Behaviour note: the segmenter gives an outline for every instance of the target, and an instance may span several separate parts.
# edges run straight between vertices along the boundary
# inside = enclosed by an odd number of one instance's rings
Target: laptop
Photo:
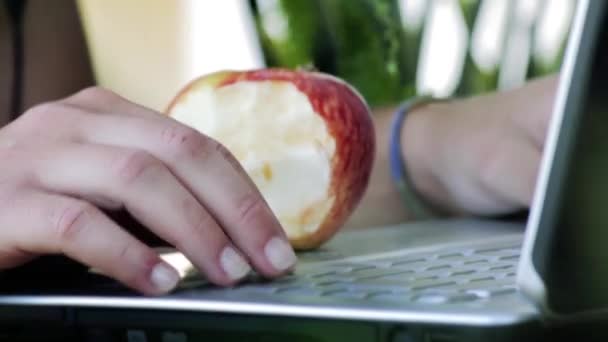
[[[215,287],[206,282],[178,252],[166,251],[162,256],[182,272],[183,279],[177,291],[163,297],[147,297],[136,294],[93,272],[73,272],[82,276],[66,277],[71,272],[47,264],[33,273],[20,270],[4,272],[0,278],[0,337],[18,336],[24,340],[147,341],[179,342],[204,340],[241,341],[425,341],[430,342],[475,341],[528,341],[555,340],[581,328],[586,340],[599,334],[608,317],[608,209],[604,208],[608,183],[608,93],[604,93],[608,77],[608,33],[605,1],[579,0],[567,46],[555,104],[529,218],[524,221],[481,219],[429,220],[341,233],[320,249],[300,254],[300,262],[294,274],[272,281],[252,277],[241,285],[227,289]]]

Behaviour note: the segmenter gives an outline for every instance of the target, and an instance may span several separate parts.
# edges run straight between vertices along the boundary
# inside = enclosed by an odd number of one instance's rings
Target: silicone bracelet
[[[438,212],[432,208],[432,206],[425,202],[410,183],[407,173],[403,153],[401,139],[401,135],[403,124],[408,113],[418,106],[436,100],[431,97],[426,96],[422,97],[416,97],[402,103],[393,115],[393,120],[391,124],[391,128],[389,146],[389,158],[391,175],[396,186],[401,195],[406,206],[415,219],[431,219],[440,216]]]

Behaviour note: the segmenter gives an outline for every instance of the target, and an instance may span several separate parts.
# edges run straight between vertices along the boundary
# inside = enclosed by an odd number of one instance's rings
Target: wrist
[[[423,108],[429,107],[439,101],[425,96],[413,98],[402,103],[393,116],[389,149],[391,172],[395,186],[401,195],[409,216],[416,219],[430,219],[446,215],[445,211],[437,206],[434,202],[429,200],[428,191],[434,192],[439,189],[436,185],[432,164],[433,158],[427,157],[433,154],[425,143],[427,142],[435,144],[434,140],[421,139],[425,134],[427,120],[421,120],[417,118],[421,113]],[[425,126],[419,128],[421,124]]]
[[[404,120],[401,132],[401,145],[405,171],[408,175],[410,185],[420,198],[441,214],[446,215],[455,215],[460,211],[452,205],[447,187],[442,183],[441,168],[441,160],[443,153],[441,149],[443,145],[440,130],[441,117],[445,112],[445,102],[430,102],[414,107]]]

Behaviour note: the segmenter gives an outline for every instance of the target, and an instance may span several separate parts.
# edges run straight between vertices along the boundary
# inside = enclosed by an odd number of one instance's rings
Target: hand
[[[533,195],[547,128],[552,111],[557,76],[551,76],[535,80],[524,86],[514,90],[484,94],[465,99],[457,99],[452,101],[431,103],[413,111],[406,119],[403,130],[402,139],[405,160],[415,188],[430,202],[447,213],[457,215],[497,215],[506,214],[529,207]]]
[[[217,142],[169,118],[131,103],[109,91],[92,87],[60,101],[40,105],[31,109],[0,132],[0,269],[19,266],[43,254],[62,254],[94,268],[134,289],[147,294],[161,294],[173,289],[179,279],[176,271],[162,260],[154,250],[111,219],[104,211],[124,209],[153,233],[179,250],[211,281],[219,285],[233,285],[250,270],[250,266],[266,277],[275,277],[289,271],[296,258],[280,225],[250,179],[226,149]]]

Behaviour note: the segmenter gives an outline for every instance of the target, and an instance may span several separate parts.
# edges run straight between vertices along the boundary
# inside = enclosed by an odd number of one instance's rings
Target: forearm
[[[411,184],[425,200],[451,215],[488,214],[501,214],[508,208],[515,209],[528,205],[533,192],[534,184],[529,175],[535,172],[534,156],[529,163],[521,165],[512,164],[510,158],[514,151],[518,151],[522,141],[528,141],[541,152],[552,108],[557,76],[549,76],[529,83],[522,87],[508,91],[481,95],[465,99],[432,103],[420,107],[409,114],[404,123],[401,139],[403,155]],[[522,167],[529,168],[518,173]],[[518,176],[527,179],[513,179]]]

